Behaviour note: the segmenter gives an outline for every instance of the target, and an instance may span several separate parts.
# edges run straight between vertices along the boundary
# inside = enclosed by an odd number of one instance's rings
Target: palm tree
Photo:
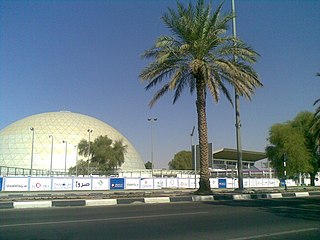
[[[315,111],[313,124],[311,130],[317,140],[318,144],[318,147],[320,147],[320,106],[319,104]],[[320,103],[320,98],[314,102],[314,106]],[[320,73],[317,73],[316,76],[320,76]]]
[[[231,97],[225,83],[229,83],[236,89],[238,93],[250,99],[256,87],[263,86],[251,65],[255,62],[258,54],[240,40],[236,38],[227,36],[228,22],[234,17],[231,13],[221,17],[220,13],[222,6],[221,3],[212,14],[210,4],[206,5],[203,0],[198,0],[194,6],[191,2],[185,8],[181,3],[177,3],[177,10],[170,9],[161,17],[167,28],[172,32],[172,36],[160,36],[152,47],[143,54],[144,58],[155,59],[146,68],[142,70],[139,77],[143,81],[147,81],[146,90],[158,85],[163,84],[153,97],[149,105],[151,108],[159,98],[169,91],[174,91],[173,104],[180,97],[184,89],[188,87],[191,94],[196,93],[196,104],[199,136],[200,158],[200,187],[196,193],[201,194],[211,193],[210,182],[209,183],[210,174],[208,162],[208,145],[206,111],[206,94],[208,90],[216,103],[220,98],[220,90],[232,104]]]

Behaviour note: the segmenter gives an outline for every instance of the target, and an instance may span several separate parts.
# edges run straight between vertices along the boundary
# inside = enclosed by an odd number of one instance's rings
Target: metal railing
[[[31,172],[31,169],[24,168],[12,167],[0,166],[0,176],[31,176],[29,175],[36,176],[51,176],[49,175],[56,176],[62,176],[66,175],[66,173],[62,171],[52,171],[51,175],[50,172],[50,170],[38,169],[33,169]]]

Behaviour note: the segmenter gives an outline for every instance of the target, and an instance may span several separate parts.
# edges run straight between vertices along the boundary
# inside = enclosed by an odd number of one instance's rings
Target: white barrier
[[[158,189],[167,188],[167,183],[166,179],[162,178],[155,178],[154,181],[154,189]]]
[[[29,178],[25,177],[4,177],[3,180],[3,191],[29,191]]]
[[[90,200],[86,200],[86,206],[93,206],[110,205],[117,205],[117,199],[88,199]]]
[[[109,178],[92,178],[92,190],[109,190],[110,188],[110,182]]]
[[[29,189],[31,191],[47,191],[52,189],[52,179],[47,177],[45,178],[30,178],[30,182]]]
[[[71,178],[54,178],[53,176],[52,181],[52,190],[59,191],[68,190],[72,190],[73,185],[72,182],[73,179]]]
[[[73,190],[91,190],[92,188],[92,178],[74,178],[73,181]]]
[[[113,190],[130,189],[134,190],[143,189],[163,189],[167,188],[176,189],[195,189],[195,178],[118,178],[96,177],[28,177],[2,177],[2,189],[0,185],[0,191],[68,191],[91,190]],[[245,188],[268,187],[279,187],[279,179],[253,179],[245,178],[243,180]],[[238,179],[232,178],[210,178],[210,184],[212,188],[238,188]],[[287,181],[289,187],[294,185],[294,181]],[[199,186],[199,178],[197,178],[197,189]]]
[[[50,201],[34,201],[30,202],[14,202],[13,204],[14,208],[47,208],[52,206],[52,202]]]
[[[152,178],[142,178],[140,182],[140,189],[154,189],[154,183]]]
[[[132,189],[132,190],[136,189],[140,189],[140,178],[126,178],[125,181],[125,189]]]

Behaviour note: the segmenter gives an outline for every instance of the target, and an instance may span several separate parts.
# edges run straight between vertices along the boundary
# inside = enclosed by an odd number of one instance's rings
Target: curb
[[[293,192],[291,193],[279,193],[257,194],[230,194],[208,195],[200,196],[196,195],[190,196],[160,197],[132,198],[108,199],[99,199],[77,200],[53,200],[49,201],[45,200],[41,201],[22,201],[0,202],[0,209],[10,209],[37,208],[60,207],[85,206],[108,206],[113,205],[136,204],[154,204],[165,203],[188,202],[206,202],[224,200],[232,200],[236,201],[243,200],[269,199],[288,198],[294,198],[314,196],[320,196],[320,192]]]

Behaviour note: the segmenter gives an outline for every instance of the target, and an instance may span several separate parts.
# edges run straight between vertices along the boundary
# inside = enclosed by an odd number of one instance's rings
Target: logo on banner
[[[226,179],[218,179],[218,187],[221,188],[226,188],[227,187],[227,183]]]
[[[110,189],[119,190],[125,189],[124,188],[124,178],[111,178],[110,181]]]
[[[2,191],[2,187],[3,179],[4,178],[0,177],[0,191]]]
[[[88,187],[90,186],[90,183],[89,182],[83,183],[85,182],[80,182],[76,181],[75,183],[75,187],[79,188]]]

